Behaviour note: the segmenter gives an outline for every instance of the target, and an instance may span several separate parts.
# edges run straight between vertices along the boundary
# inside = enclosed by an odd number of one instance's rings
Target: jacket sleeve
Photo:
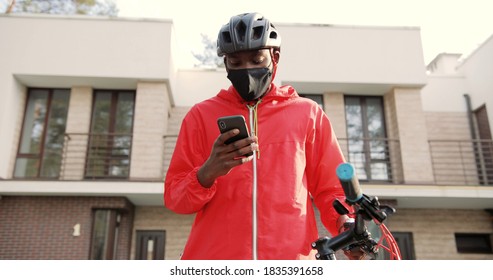
[[[193,108],[184,118],[169,167],[166,175],[164,187],[164,205],[169,209],[177,213],[184,214],[191,214],[199,211],[211,200],[216,191],[216,182],[209,188],[202,187],[197,178],[197,172],[209,155],[211,147],[206,147],[202,125],[194,114]]]
[[[345,197],[342,187],[336,174],[336,167],[345,160],[330,122],[325,113],[321,110],[316,110],[314,122],[310,128],[311,131],[308,136],[306,142],[307,170],[308,188],[320,213],[322,222],[332,236],[338,234],[338,229],[336,225],[339,215],[332,206],[333,201],[337,198],[344,203]]]

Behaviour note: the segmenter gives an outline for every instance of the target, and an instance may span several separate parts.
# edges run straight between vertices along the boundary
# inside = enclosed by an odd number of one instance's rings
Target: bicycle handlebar
[[[359,181],[355,175],[355,169],[351,164],[347,163],[342,163],[337,167],[336,172],[345,194],[347,201],[354,203],[358,202],[362,197],[362,191],[359,185]]]
[[[378,200],[375,198],[371,199],[367,196],[363,194],[359,184],[359,181],[356,175],[354,165],[347,163],[342,163],[336,168],[336,173],[343,188],[346,198],[346,202],[351,205],[357,205],[364,209],[370,217],[377,219],[380,223],[384,221],[387,216],[384,212],[380,210]]]
[[[377,197],[372,198],[364,194],[361,189],[355,171],[354,166],[348,163],[342,163],[336,168],[336,173],[343,188],[346,198],[346,203],[354,207],[355,220],[350,229],[343,232],[331,238],[327,237],[323,237],[312,243],[312,248],[318,251],[316,257],[320,260],[335,260],[335,252],[346,247],[354,246],[358,246],[364,250],[367,254],[376,255],[378,250],[377,245],[379,245],[371,236],[365,225],[365,220],[369,221],[374,219],[380,223],[382,227],[385,227],[385,234],[391,234],[382,223],[388,217],[384,210],[380,208],[380,204]],[[335,200],[333,206],[340,215],[348,214],[349,210],[338,200]],[[395,255],[400,259],[400,252],[393,239],[392,246],[398,253],[391,253]],[[387,206],[385,208],[392,213],[396,210]]]

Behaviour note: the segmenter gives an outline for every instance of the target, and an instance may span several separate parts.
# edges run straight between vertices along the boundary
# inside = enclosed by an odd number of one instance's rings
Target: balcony
[[[430,140],[429,145],[436,185],[493,185],[493,140]]]
[[[130,169],[132,140],[132,134],[102,134],[80,133],[65,134],[59,180],[74,180],[117,179],[124,180],[129,178]]]
[[[355,166],[357,176],[361,182],[378,183],[401,184],[404,182],[402,168],[402,164],[400,146],[400,141],[396,139],[380,138],[338,138],[339,143],[346,160]]]
[[[94,134],[72,133],[65,136],[59,180],[96,180],[107,179],[128,180],[130,171],[132,140],[132,134]],[[430,140],[429,145],[434,177],[434,184],[439,185],[466,185],[470,186],[493,185],[493,140],[465,140],[461,141],[445,140]],[[382,138],[339,138],[339,143],[346,160],[355,165],[358,177],[362,182],[382,184],[405,184],[401,154],[400,141],[396,139]],[[177,135],[163,135],[164,154],[161,168],[164,179],[176,143]]]
[[[493,140],[430,140],[429,145],[434,177],[434,183],[437,185],[450,185],[481,186],[493,185]],[[364,182],[379,183],[404,184],[405,182],[402,170],[402,161],[399,140],[383,138],[371,138],[367,139],[359,138],[340,138],[339,142],[344,155],[348,161],[355,165],[359,179]]]
[[[384,138],[358,139],[353,138],[349,139],[345,138],[340,138],[338,140],[346,160],[355,165],[359,179],[364,182],[385,183],[391,183],[398,184],[403,183],[403,179],[402,166],[400,154],[400,144],[398,140]],[[164,156],[164,175],[166,174],[173,152],[176,143],[177,135],[164,135],[163,138],[165,155]]]

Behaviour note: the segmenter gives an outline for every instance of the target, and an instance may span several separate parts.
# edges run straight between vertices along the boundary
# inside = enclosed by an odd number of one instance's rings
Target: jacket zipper
[[[257,223],[257,153],[255,150],[253,153],[253,158],[252,165],[253,169],[252,196],[252,256],[253,260],[258,260],[257,241],[258,234],[257,232],[258,228]],[[256,109],[256,105],[252,106],[247,106],[249,110],[249,123],[251,134],[255,136],[255,126],[254,113],[254,109]]]

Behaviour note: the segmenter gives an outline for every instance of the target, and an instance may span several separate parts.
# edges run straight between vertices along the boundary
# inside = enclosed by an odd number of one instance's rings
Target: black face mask
[[[272,71],[267,67],[265,68],[256,68],[242,69],[230,70],[227,77],[232,83],[234,87],[243,99],[248,102],[255,100],[261,97],[265,94],[269,87],[272,81]]]

